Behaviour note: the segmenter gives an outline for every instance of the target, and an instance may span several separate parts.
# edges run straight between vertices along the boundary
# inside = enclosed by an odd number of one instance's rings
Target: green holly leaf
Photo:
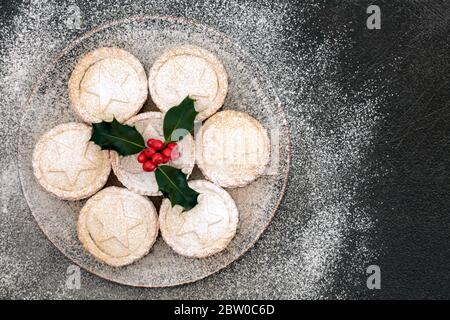
[[[145,149],[145,142],[143,137],[134,127],[122,124],[113,118],[112,122],[102,122],[92,124],[93,128],[92,135],[90,140],[100,146],[102,150],[116,150],[120,155],[125,156],[135,154]]]
[[[163,194],[165,198],[168,198],[173,206],[177,204],[181,206],[186,210],[192,209],[198,202],[197,200],[199,193],[189,187],[187,182],[187,178],[185,174],[179,169],[166,165],[161,165],[156,168],[155,174],[159,189]]]
[[[180,138],[193,130],[195,117],[198,113],[195,109],[193,100],[187,96],[178,106],[175,106],[168,110],[164,118],[163,127],[164,137],[166,142],[175,141],[179,140]]]

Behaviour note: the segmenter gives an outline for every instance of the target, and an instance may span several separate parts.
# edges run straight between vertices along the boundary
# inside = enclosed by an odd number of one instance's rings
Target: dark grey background
[[[450,298],[449,250],[450,219],[449,210],[450,200],[450,133],[449,82],[450,61],[449,57],[450,5],[448,1],[375,1],[382,8],[382,30],[368,30],[365,26],[369,1],[322,1],[311,28],[290,36],[291,43],[284,43],[284,50],[290,50],[294,41],[305,41],[305,37],[318,37],[331,30],[345,30],[348,41],[353,44],[340,58],[337,74],[332,81],[339,81],[350,96],[369,81],[373,83],[372,95],[385,97],[379,111],[383,114],[375,139],[375,148],[366,164],[368,170],[374,178],[380,168],[390,173],[366,184],[364,189],[358,191],[359,201],[372,208],[376,218],[376,234],[368,246],[379,253],[377,261],[371,262],[380,266],[382,271],[382,290],[371,291],[366,288],[364,269],[359,273],[351,270],[352,250],[350,243],[333,276],[333,285],[324,290],[322,298],[336,298],[344,291],[349,298]],[[9,199],[17,217],[2,223],[2,269],[11,267],[5,257],[14,256],[14,261],[21,261],[14,279],[9,279],[15,286],[2,288],[2,298],[242,298],[296,298],[295,293],[286,292],[291,279],[283,279],[272,273],[266,264],[284,264],[276,255],[289,253],[277,251],[277,247],[296,240],[300,235],[290,228],[286,233],[286,224],[295,219],[295,205],[283,203],[273,223],[254,248],[240,260],[216,275],[187,286],[164,289],[137,289],[113,284],[82,271],[82,290],[64,290],[65,272],[70,262],[53,247],[42,234],[34,235],[38,229],[24,203],[13,204],[14,199]],[[15,15],[18,1],[1,1],[0,6],[0,19],[7,21]],[[290,1],[292,15],[299,14],[304,2]],[[170,9],[175,15],[184,16],[174,3]],[[8,142],[13,140],[13,133],[5,133]],[[358,233],[350,236],[358,239]],[[10,149],[12,143],[4,146]]]
[[[352,67],[361,63],[367,71],[363,76],[370,76],[371,70],[385,66],[382,75],[382,83],[374,94],[388,90],[396,94],[386,102],[382,109],[386,117],[376,141],[376,148],[372,156],[373,163],[379,162],[390,170],[390,174],[373,185],[362,198],[377,208],[379,221],[378,232],[384,247],[380,260],[380,265],[383,271],[383,288],[376,297],[391,298],[450,298],[450,276],[448,272],[450,260],[450,217],[449,213],[450,201],[450,135],[449,79],[450,63],[449,54],[450,3],[446,1],[377,1],[384,13],[382,29],[374,34],[364,31],[348,35],[358,43],[355,51],[343,61],[343,68],[347,71],[349,87],[358,86],[358,74],[352,77]],[[357,18],[360,12],[355,6],[350,10],[342,9],[341,14]],[[393,64],[400,72],[391,72]]]

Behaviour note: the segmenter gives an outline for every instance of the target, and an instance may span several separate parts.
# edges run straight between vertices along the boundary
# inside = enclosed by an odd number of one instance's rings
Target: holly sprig
[[[144,139],[135,127],[119,123],[115,118],[110,122],[102,122],[93,124],[93,128],[92,135],[90,140],[100,146],[102,150],[113,150],[117,152],[122,156],[126,156],[140,153],[146,148]],[[159,189],[163,195],[171,201],[172,206],[177,205],[181,206],[186,210],[192,209],[197,203],[199,193],[189,187],[187,181],[187,177],[180,169],[167,165],[159,165],[154,172]],[[178,105],[173,107],[166,112],[163,122],[163,129],[165,144],[179,140],[193,130],[195,117],[198,113],[195,109],[194,102],[191,98],[187,97]]]

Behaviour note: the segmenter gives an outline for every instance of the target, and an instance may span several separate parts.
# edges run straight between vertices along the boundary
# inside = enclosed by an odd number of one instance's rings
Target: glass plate
[[[110,23],[88,32],[65,49],[43,73],[33,90],[25,107],[18,138],[18,153],[20,177],[24,194],[33,215],[43,232],[58,249],[75,263],[92,273],[106,279],[127,285],[149,287],[162,287],[178,285],[195,281],[215,273],[243,255],[257,240],[270,222],[282,198],[287,181],[290,155],[289,136],[286,119],[280,105],[280,101],[270,83],[258,67],[256,62],[235,43],[224,35],[206,26],[190,21],[169,17],[136,17]],[[33,174],[31,159],[34,146],[41,135],[55,125],[79,120],[70,108],[67,86],[69,77],[78,59],[86,53],[102,46],[116,46],[129,51],[141,61],[147,72],[157,57],[170,47],[183,44],[197,45],[216,54],[223,63],[229,75],[229,91],[223,108],[240,110],[248,113],[260,121],[269,132],[272,145],[271,162],[265,175],[244,188],[228,189],[239,209],[240,219],[236,236],[224,251],[205,259],[190,259],[177,254],[159,237],[149,254],[129,266],[117,268],[98,262],[84,249],[78,240],[76,226],[79,212],[85,201],[62,201],[44,191],[37,182]],[[150,99],[141,112],[156,109]],[[112,173],[107,185],[121,185]],[[161,197],[150,197],[158,209]],[[198,169],[190,179],[201,178]]]

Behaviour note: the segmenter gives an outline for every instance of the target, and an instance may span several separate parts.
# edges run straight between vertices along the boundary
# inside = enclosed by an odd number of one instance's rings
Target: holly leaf
[[[193,100],[187,96],[180,104],[169,109],[165,115],[164,119],[163,126],[164,137],[166,142],[175,141],[179,140],[180,138],[193,130],[195,117],[198,113],[195,109]]]
[[[159,189],[163,194],[165,198],[168,198],[173,206],[177,204],[181,206],[186,210],[192,209],[198,202],[197,200],[199,193],[189,187],[187,183],[187,178],[185,174],[179,169],[166,165],[161,165],[156,168],[155,174]]]
[[[119,123],[115,118],[110,122],[93,123],[93,128],[92,135],[90,140],[100,146],[102,150],[114,150],[123,156],[135,154],[145,149],[145,143],[144,139],[135,127],[126,125]]]

